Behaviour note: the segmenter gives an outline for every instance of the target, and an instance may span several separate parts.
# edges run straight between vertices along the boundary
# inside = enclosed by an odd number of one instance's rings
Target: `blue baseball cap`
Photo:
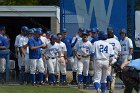
[[[120,33],[125,33],[126,35],[127,32],[125,28],[124,28],[122,29],[121,29]]]
[[[86,30],[83,28],[79,28],[79,32],[84,32]]]
[[[107,30],[108,31],[113,32],[113,28],[112,27],[108,27]]]
[[[87,33],[92,31],[91,30],[90,28],[88,29],[86,29],[86,31]]]
[[[34,32],[34,30],[33,29],[29,29],[28,32],[29,33],[33,34]]]
[[[35,33],[36,29],[36,28],[32,28],[32,29]]]
[[[98,32],[97,28],[93,28],[92,27],[91,32]]]
[[[51,31],[48,30],[46,33],[47,37],[49,35],[51,35]]]
[[[23,26],[22,25],[21,30],[28,31],[28,27],[27,26]]]
[[[83,32],[82,33],[82,37],[84,35],[88,35],[86,31],[85,31]]]
[[[66,33],[64,32],[67,32],[67,30],[68,29],[64,28],[63,27],[62,32]]]
[[[51,39],[57,39],[57,36],[55,35],[51,35]]]
[[[34,32],[41,35],[42,33],[43,32],[39,29],[35,29],[37,30],[35,31]]]

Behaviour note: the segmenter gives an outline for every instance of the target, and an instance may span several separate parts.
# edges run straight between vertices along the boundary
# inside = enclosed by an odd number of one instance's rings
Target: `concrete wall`
[[[52,33],[54,33],[55,34],[60,32],[60,24],[57,18],[55,17],[51,17],[51,29]]]

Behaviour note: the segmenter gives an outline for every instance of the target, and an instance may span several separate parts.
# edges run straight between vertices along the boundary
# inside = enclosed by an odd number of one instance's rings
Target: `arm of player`
[[[121,66],[121,70],[122,69],[130,63],[130,61],[128,61],[124,62]]]

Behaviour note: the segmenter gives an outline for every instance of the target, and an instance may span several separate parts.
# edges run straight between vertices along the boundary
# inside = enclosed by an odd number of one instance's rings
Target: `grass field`
[[[0,93],[85,93],[83,92],[78,90],[78,89],[66,87],[56,86],[39,86],[25,85],[0,85]]]

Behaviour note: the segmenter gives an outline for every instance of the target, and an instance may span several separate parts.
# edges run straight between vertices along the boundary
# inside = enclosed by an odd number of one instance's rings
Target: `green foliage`
[[[0,0],[0,5],[55,5],[59,6],[59,1],[61,0]]]

